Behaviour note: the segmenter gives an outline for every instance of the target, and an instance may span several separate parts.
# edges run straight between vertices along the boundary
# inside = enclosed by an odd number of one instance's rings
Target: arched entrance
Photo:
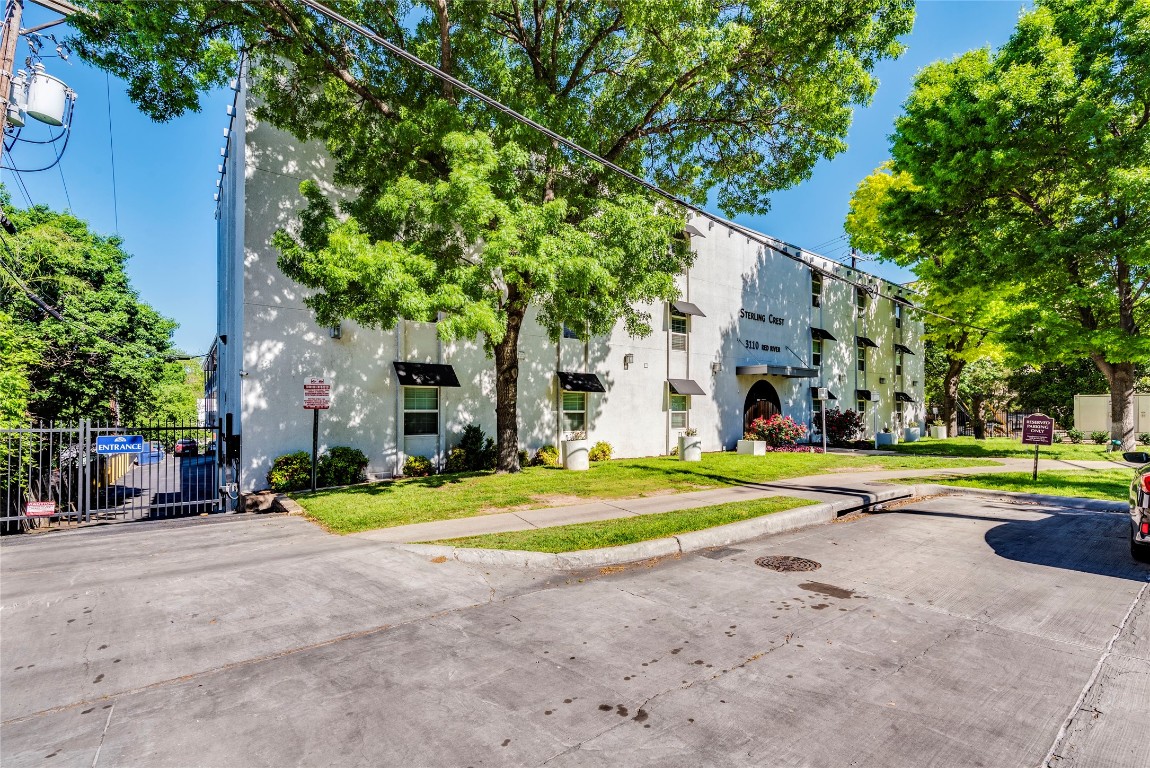
[[[768,418],[772,415],[781,413],[781,404],[778,394],[772,385],[767,380],[758,380],[752,386],[744,403],[744,432],[748,431],[752,422],[758,418]]]

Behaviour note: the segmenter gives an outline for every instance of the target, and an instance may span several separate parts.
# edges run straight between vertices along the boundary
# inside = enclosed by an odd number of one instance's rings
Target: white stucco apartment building
[[[697,428],[705,451],[732,450],[752,417],[778,411],[810,426],[817,423],[816,386],[830,389],[830,408],[864,409],[869,432],[922,425],[923,417],[922,320],[896,297],[910,295],[896,285],[764,236],[752,236],[699,216],[690,219],[696,262],[679,280],[681,302],[650,307],[655,332],[645,338],[631,338],[619,327],[608,337],[551,340],[529,314],[520,342],[519,431],[521,447],[533,451],[545,444],[557,445],[568,431],[585,430],[591,440],[611,442],[617,458],[668,454],[685,428]],[[241,90],[224,166],[218,209],[218,335],[210,357],[210,379],[221,425],[240,454],[241,490],[260,489],[275,456],[311,447],[312,413],[302,409],[303,379],[318,375],[334,382],[331,407],[320,418],[320,448],[351,445],[368,455],[370,476],[398,475],[408,454],[441,460],[469,422],[495,434],[494,365],[476,341],[441,343],[432,324],[403,321],[382,331],[344,322],[337,330],[319,326],[302,300],[310,291],[282,275],[270,239],[278,228],[291,226],[302,204],[297,188],[303,179],[317,180],[334,198],[329,163],[322,150],[256,121],[245,109]]]

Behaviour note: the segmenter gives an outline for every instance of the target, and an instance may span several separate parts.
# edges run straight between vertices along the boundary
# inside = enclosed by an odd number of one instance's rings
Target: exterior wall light
[[[631,352],[624,355],[623,361],[624,369],[627,371],[634,362],[634,356]]]
[[[338,340],[342,338],[342,331],[341,324],[337,324],[329,329],[329,334],[331,339]]]
[[[711,370],[714,375],[722,371],[722,366],[721,362],[716,361],[711,363]]]

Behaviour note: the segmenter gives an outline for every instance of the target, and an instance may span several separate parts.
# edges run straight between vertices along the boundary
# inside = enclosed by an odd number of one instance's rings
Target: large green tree
[[[389,326],[398,318],[436,322],[443,339],[481,337],[495,360],[499,469],[517,469],[518,336],[529,307],[555,337],[565,325],[582,335],[607,333],[621,319],[631,334],[650,333],[650,318],[635,303],[674,299],[674,277],[690,264],[690,250],[680,240],[683,213],[444,83],[386,55],[380,48],[290,0],[177,4],[87,2],[99,15],[76,20],[80,55],[128,79],[133,100],[158,120],[198,106],[199,92],[232,73],[237,47],[249,53],[257,116],[305,140],[320,140],[334,160],[334,181],[355,194],[336,208],[310,184],[301,189],[309,204],[298,229],[277,236],[284,272],[317,292],[308,300],[322,323],[349,317],[369,326]],[[678,0],[615,1],[523,0],[339,2],[332,6],[398,45],[612,161],[699,204],[713,199],[729,213],[765,211],[770,193],[807,178],[817,160],[842,152],[853,106],[869,102],[876,84],[871,71],[877,60],[897,54],[914,18],[911,0],[755,0],[727,5]]]
[[[5,392],[5,417],[19,418],[21,407],[38,420],[72,420],[82,418],[134,420],[150,416],[175,324],[141,301],[130,283],[124,267],[129,257],[121,248],[119,238],[98,235],[73,215],[54,212],[43,206],[22,210],[9,207],[9,196],[0,187],[0,203],[17,229],[17,235],[4,235],[7,247],[0,250],[6,269],[0,271],[0,301],[7,317],[0,318],[0,339],[3,343],[6,379],[11,376],[17,399],[7,402],[13,392]],[[25,287],[62,314],[63,321],[51,315],[29,297]]]
[[[844,227],[852,246],[913,269],[916,273],[917,309],[923,316],[926,343],[940,358],[928,370],[927,393],[936,397],[942,408],[941,417],[951,434],[957,434],[960,399],[964,372],[968,364],[986,358],[1000,360],[1004,350],[990,330],[1002,324],[1015,307],[1013,300],[1016,289],[1011,284],[991,284],[973,285],[961,278],[965,263],[963,252],[925,245],[913,232],[891,226],[887,217],[892,196],[912,194],[918,189],[908,173],[893,173],[888,162],[861,181],[853,195]]]
[[[881,214],[895,241],[911,236],[925,249],[958,255],[950,280],[965,287],[990,289],[1005,282],[1018,286],[1012,317],[1002,324],[1000,336],[1021,360],[1039,363],[1090,358],[1107,380],[1111,399],[1112,434],[1128,450],[1134,443],[1133,397],[1136,365],[1150,360],[1150,336],[1146,335],[1150,281],[1150,5],[1143,0],[1038,0],[1034,9],[1023,14],[1010,41],[998,51],[977,50],[920,71],[892,137],[893,173],[907,175],[914,184],[893,190]]]

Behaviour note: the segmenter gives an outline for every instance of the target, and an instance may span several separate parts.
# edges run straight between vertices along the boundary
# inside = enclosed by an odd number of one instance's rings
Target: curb
[[[907,487],[912,489],[914,497],[946,495],[969,496],[990,499],[1048,505],[1087,511],[1127,513],[1129,508],[1128,502],[1041,494],[1036,494],[936,484],[918,484]]]
[[[305,515],[305,510],[298,503],[283,494],[277,494],[274,499],[272,506],[272,511],[279,511],[291,515]]]
[[[462,548],[433,544],[394,544],[395,548],[432,559],[441,558],[479,565],[560,570],[574,570],[624,564],[678,555],[754,539],[766,535],[788,532],[830,523],[843,513],[867,508],[884,502],[912,497],[914,490],[911,486],[880,489],[862,494],[859,498],[809,505],[774,513],[761,517],[669,537],[620,546],[553,554],[528,551]]]

